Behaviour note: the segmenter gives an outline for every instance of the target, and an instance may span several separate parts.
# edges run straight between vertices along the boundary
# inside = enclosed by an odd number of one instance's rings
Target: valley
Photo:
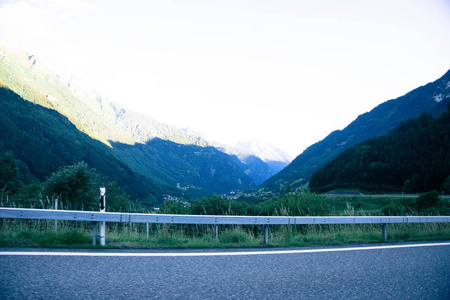
[[[24,186],[43,183],[50,176],[65,167],[85,162],[92,173],[103,176],[105,182],[113,182],[130,196],[132,201],[150,206],[161,205],[168,199],[193,200],[213,195],[225,195],[236,199],[248,197],[271,197],[288,193],[299,193],[308,187],[312,178],[312,190],[322,192],[327,189],[317,187],[317,181],[313,175],[324,171],[323,167],[349,149],[353,149],[365,141],[388,134],[404,122],[416,118],[425,113],[429,115],[430,121],[444,113],[450,102],[450,71],[435,81],[418,88],[397,99],[386,101],[368,112],[359,116],[346,128],[332,132],[324,139],[310,146],[293,160],[290,156],[275,147],[248,142],[241,142],[234,147],[205,140],[201,135],[164,124],[145,115],[128,110],[84,86],[81,80],[73,77],[65,79],[40,63],[39,58],[19,50],[2,48],[0,54],[0,77],[3,111],[0,149],[5,160],[12,160],[19,170],[20,183]],[[426,192],[432,189],[439,189],[449,174],[446,152],[441,151],[439,172],[440,176],[435,186],[424,187],[416,192]],[[444,123],[441,128],[439,140],[446,141],[448,124]],[[360,187],[362,192],[373,191],[367,185]],[[376,192],[384,192],[386,188],[379,184]],[[396,186],[395,191],[401,191],[402,186]],[[329,188],[347,186],[329,185]],[[431,151],[426,156],[436,156]],[[346,183],[351,188],[356,183]],[[436,147],[448,147],[444,144]]]

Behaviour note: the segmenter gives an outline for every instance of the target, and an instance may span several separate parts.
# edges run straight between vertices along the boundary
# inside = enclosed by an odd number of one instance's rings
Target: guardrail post
[[[105,246],[105,229],[106,225],[104,221],[102,222],[100,222],[100,244],[101,246]],[[105,188],[100,188],[100,212],[105,212]]]
[[[384,223],[382,225],[382,235],[385,243],[386,241],[387,243],[387,225],[388,224]]]
[[[269,227],[266,223],[266,225],[264,225],[264,242],[266,246],[268,244],[269,234]]]
[[[216,225],[215,228],[216,240],[220,239],[219,238],[218,236],[219,228],[218,230],[218,225]]]
[[[97,222],[92,222],[93,228],[93,244],[94,248],[96,246],[97,230]]]

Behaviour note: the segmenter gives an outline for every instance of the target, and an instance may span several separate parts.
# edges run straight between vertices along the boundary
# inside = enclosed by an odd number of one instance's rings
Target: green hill
[[[315,172],[310,181],[310,189],[317,192],[324,192],[332,189],[343,188],[352,188],[370,191],[399,191],[413,193],[419,193],[434,190],[450,193],[450,104],[449,109],[435,120],[431,114],[423,114],[416,119],[411,119],[400,124],[398,128],[391,131],[386,135],[371,139],[346,150],[322,168]]]

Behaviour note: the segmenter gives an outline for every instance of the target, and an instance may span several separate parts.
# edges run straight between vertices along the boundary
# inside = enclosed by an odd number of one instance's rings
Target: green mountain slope
[[[188,194],[197,195],[217,193],[227,193],[233,190],[244,190],[255,186],[252,181],[232,159],[231,157],[213,147],[203,147],[192,145],[182,145],[169,141],[156,138],[144,144],[129,145],[117,143],[113,143],[113,151],[121,160],[127,162],[127,165],[134,165],[139,173],[148,176],[153,176],[172,186],[178,187]]]
[[[111,148],[81,132],[65,117],[53,110],[26,101],[10,90],[5,88],[0,88],[0,104],[2,108],[0,112],[0,152],[12,152],[15,158],[20,161],[28,176],[43,181],[54,172],[61,167],[73,164],[80,161],[84,161],[111,180],[115,181],[121,186],[134,198],[154,202],[161,198],[164,193],[175,193],[176,190],[163,183],[138,174],[132,170],[125,164],[115,157]]]
[[[301,186],[309,181],[314,172],[345,150],[370,138],[386,134],[391,130],[395,128],[403,121],[416,117],[425,112],[429,113],[435,116],[446,110],[448,103],[450,103],[450,71],[438,80],[418,88],[399,98],[382,103],[371,111],[360,116],[343,130],[334,131],[321,141],[309,147],[292,161],[287,167],[261,185],[261,187],[272,190],[281,190],[289,188],[296,188]]]
[[[17,49],[10,49],[0,44],[0,80],[24,99],[56,110],[67,117],[77,128],[90,136],[107,144],[111,141],[132,144],[137,142],[144,143],[153,138],[168,139],[180,144],[193,144],[201,146],[209,145],[205,140],[142,115],[125,110],[110,100],[99,95],[88,88],[79,79],[71,77],[67,78],[56,74],[45,66],[33,55]]]
[[[317,192],[324,192],[332,189],[349,187],[371,191],[385,191],[389,190],[419,193],[433,190],[444,191],[450,194],[450,104],[448,110],[435,120],[430,114],[422,114],[416,119],[411,119],[400,124],[398,128],[391,131],[386,135],[371,139],[346,150],[322,168],[315,172],[310,181],[310,189]],[[448,186],[444,185],[447,179]]]

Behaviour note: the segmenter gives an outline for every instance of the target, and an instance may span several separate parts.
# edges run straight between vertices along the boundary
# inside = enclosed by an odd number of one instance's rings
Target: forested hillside
[[[232,159],[231,157],[213,147],[203,147],[192,145],[182,145],[169,141],[156,138],[144,144],[140,144],[130,145],[118,143],[112,143],[113,151],[117,157],[142,175],[154,177],[163,182],[180,189],[189,195],[199,197],[210,194],[219,193],[227,193],[233,190],[242,190],[255,187],[254,183]]]
[[[331,160],[347,149],[368,139],[386,134],[391,130],[395,128],[402,122],[411,118],[415,118],[425,112],[437,117],[442,112],[446,110],[450,100],[450,70],[446,74],[439,79],[416,89],[399,98],[385,102],[381,104],[369,112],[361,115],[343,130],[337,130],[329,134],[326,138],[311,146],[298,156],[283,170],[263,183],[261,187],[271,190],[277,190],[296,189],[309,182],[313,173],[319,169]],[[364,95],[361,95],[361,101],[364,101]],[[297,138],[301,138],[300,134]]]
[[[400,124],[398,128],[391,131],[386,135],[368,140],[345,151],[322,168],[315,172],[310,181],[310,189],[317,192],[323,192],[338,188],[354,188],[369,191],[399,191],[411,193],[427,192],[433,190],[450,193],[450,108],[435,120],[432,115],[424,113],[415,119],[411,119]]]
[[[164,195],[192,197],[199,197],[215,193],[226,193],[232,190],[240,190],[254,187],[253,182],[229,156],[212,147],[203,147],[192,145],[183,145],[155,138],[144,144],[138,143],[131,145],[110,141],[110,146],[92,138],[78,130],[66,117],[53,110],[26,101],[7,88],[0,88],[0,104],[2,108],[0,115],[0,155],[9,151],[21,162],[23,175],[30,181],[34,180],[43,181],[60,167],[71,165],[83,161],[111,180],[115,181],[135,199],[151,203],[162,202]]]
[[[133,171],[111,153],[111,148],[81,132],[65,117],[55,111],[24,100],[9,89],[1,87],[0,92],[0,103],[1,107],[0,114],[0,156],[3,156],[6,152],[11,153],[14,159],[18,160],[24,182],[43,181],[61,167],[74,164],[81,161],[85,162],[109,179],[115,181],[134,198],[154,202],[163,194],[177,191],[162,183],[142,176]]]

